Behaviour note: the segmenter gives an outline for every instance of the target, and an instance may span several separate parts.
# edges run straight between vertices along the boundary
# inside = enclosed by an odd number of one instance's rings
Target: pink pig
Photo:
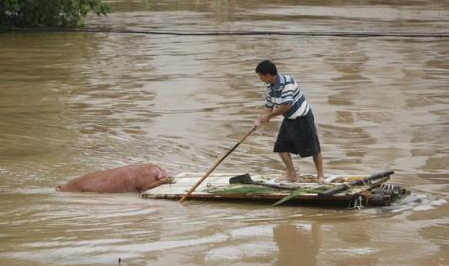
[[[136,192],[142,192],[172,181],[171,177],[168,177],[167,172],[156,165],[152,164],[135,164],[112,169],[103,170],[81,176],[70,181],[66,184],[57,186],[55,190],[66,192],[86,192],[109,193]]]

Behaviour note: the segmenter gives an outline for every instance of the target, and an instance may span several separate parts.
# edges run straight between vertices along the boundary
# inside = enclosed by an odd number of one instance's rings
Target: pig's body
[[[78,177],[70,181],[66,184],[55,188],[59,191],[70,192],[86,192],[109,193],[137,192],[141,192],[158,186],[167,183],[171,180],[167,175],[166,171],[153,164],[135,164],[112,169],[104,170],[91,173]]]

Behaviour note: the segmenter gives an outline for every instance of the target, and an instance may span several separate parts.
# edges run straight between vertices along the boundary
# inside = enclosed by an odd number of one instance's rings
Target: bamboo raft
[[[345,205],[352,208],[359,208],[365,206],[388,206],[395,200],[400,198],[409,193],[404,189],[395,185],[386,183],[394,172],[388,171],[368,176],[340,175],[327,176],[325,184],[321,185],[316,182],[313,176],[302,176],[300,182],[288,183],[278,183],[274,181],[277,177],[257,175],[252,176],[226,173],[214,173],[190,195],[189,199],[194,200],[246,201],[261,201],[270,202],[276,205],[285,203],[294,204]],[[197,181],[202,173],[181,173],[174,177],[174,182],[157,187],[142,193],[142,197],[148,199],[165,199],[180,200]]]

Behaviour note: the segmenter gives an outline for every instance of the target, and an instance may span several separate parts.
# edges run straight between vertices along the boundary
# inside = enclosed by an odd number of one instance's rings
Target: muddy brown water
[[[358,37],[257,35],[235,36],[187,36],[107,33],[55,33],[2,33],[0,39],[0,264],[14,266],[35,265],[118,265],[118,258],[125,265],[449,265],[448,197],[449,38]],[[270,207],[266,204],[201,202],[190,201],[185,204],[161,200],[144,200],[133,194],[112,195],[57,193],[53,187],[83,173],[140,162],[154,162],[174,174],[184,172],[204,172],[249,130],[263,102],[264,88],[254,73],[255,64],[266,57],[276,61],[280,72],[296,77],[313,108],[322,144],[326,174],[368,174],[389,169],[397,171],[391,180],[413,192],[411,196],[389,207],[356,210],[303,206]],[[112,1],[114,12],[105,18],[89,17],[87,22],[90,27],[155,31],[200,32],[226,31],[379,32],[445,32],[449,26],[449,9],[446,1],[410,1],[406,4],[399,1],[303,1],[132,1]],[[216,172],[282,174],[282,163],[271,151],[279,120],[275,120],[251,136],[217,168]],[[302,173],[314,173],[312,159],[295,157],[295,164]]]

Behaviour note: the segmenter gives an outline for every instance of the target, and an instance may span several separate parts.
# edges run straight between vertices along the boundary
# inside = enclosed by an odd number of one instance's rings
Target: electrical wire
[[[202,31],[198,32],[194,31],[157,31],[143,30],[121,29],[88,28],[70,28],[66,29],[62,28],[6,28],[0,29],[0,33],[2,32],[68,32],[91,33],[131,34],[159,35],[182,36],[271,36],[293,36],[316,37],[338,37],[361,38],[389,37],[408,38],[449,38],[449,32],[434,32],[430,33],[402,32],[355,31],[351,32],[318,31]]]

